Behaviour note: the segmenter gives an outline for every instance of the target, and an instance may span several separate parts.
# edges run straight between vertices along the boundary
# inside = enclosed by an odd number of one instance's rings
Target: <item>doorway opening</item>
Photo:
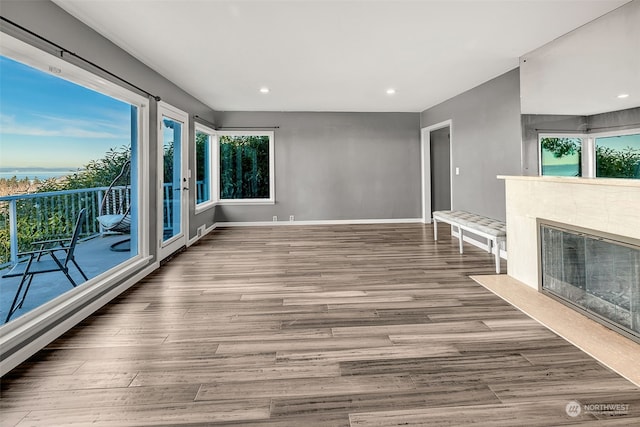
[[[430,223],[432,211],[452,209],[453,203],[452,178],[452,121],[448,120],[422,129],[421,143],[422,147],[422,164],[423,192],[422,196],[423,206],[423,223]]]

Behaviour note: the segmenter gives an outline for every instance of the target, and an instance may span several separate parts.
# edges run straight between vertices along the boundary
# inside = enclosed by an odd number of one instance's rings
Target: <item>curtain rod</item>
[[[606,129],[612,129],[616,128],[629,127],[640,126],[640,123],[632,123],[628,124],[611,126],[596,127],[592,128],[588,128],[587,131],[597,130]]]
[[[565,129],[547,129],[533,128],[537,132],[547,132],[568,133],[577,133],[584,132],[588,133],[595,130],[603,130],[621,128],[631,128],[636,126],[640,126],[640,123],[629,123],[631,124],[617,125],[588,128],[584,129],[586,130],[574,129],[569,130]]]
[[[85,58],[79,55],[36,33],[19,24],[16,23],[0,15],[1,20],[8,23],[30,35],[54,47],[60,51],[60,57],[63,58],[64,54],[67,54],[82,61],[99,70],[137,90],[160,102],[161,98],[145,90],[123,78]]]
[[[546,129],[534,128],[535,131],[540,132],[547,132],[568,133],[579,133],[588,131],[589,129],[582,130],[580,129],[569,129],[571,130],[563,129]]]
[[[234,129],[256,129],[260,130],[265,129],[279,129],[279,126],[244,126],[246,127],[238,126],[233,126],[223,127],[217,126],[212,122],[206,119],[205,119],[198,115],[194,115],[194,120],[201,122],[206,125],[210,126],[213,130]]]
[[[197,121],[201,122],[206,125],[210,127],[215,130],[217,130],[218,129],[214,123],[207,120],[198,115],[194,115],[194,120]]]

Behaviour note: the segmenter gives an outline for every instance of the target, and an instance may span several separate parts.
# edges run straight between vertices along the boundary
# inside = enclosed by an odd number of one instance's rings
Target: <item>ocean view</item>
[[[543,165],[542,170],[542,175],[559,176],[579,176],[579,168],[578,164],[559,164],[555,165]]]
[[[76,170],[64,169],[65,170],[45,169],[16,169],[9,171],[0,171],[0,179],[4,178],[8,180],[15,176],[19,181],[25,178],[28,178],[32,181],[37,178],[42,181],[43,180],[65,176],[70,174],[76,172]]]

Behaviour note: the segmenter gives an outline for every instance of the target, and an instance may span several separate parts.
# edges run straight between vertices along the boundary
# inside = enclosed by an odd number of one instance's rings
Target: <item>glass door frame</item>
[[[161,261],[188,244],[188,221],[189,211],[188,207],[189,193],[189,171],[188,167],[189,147],[189,117],[187,113],[160,100],[158,104],[157,119],[158,123],[157,162],[157,198],[158,260]],[[179,180],[182,184],[179,189],[180,195],[180,231],[166,240],[164,238],[164,152],[163,121],[164,117],[182,123],[180,149],[180,172]],[[175,150],[178,145],[173,145]]]

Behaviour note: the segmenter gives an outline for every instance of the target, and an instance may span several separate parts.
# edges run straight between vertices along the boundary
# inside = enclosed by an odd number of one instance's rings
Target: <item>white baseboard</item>
[[[37,318],[20,327],[3,337],[2,342],[5,343],[9,340],[15,342],[25,342],[28,343],[3,358],[0,362],[0,376],[4,375],[79,323],[83,320],[155,270],[159,267],[159,262],[154,262],[95,300],[67,317],[65,317],[64,308],[54,316],[45,317],[44,320]],[[63,304],[71,309],[75,302],[70,300],[69,304]]]
[[[217,228],[217,223],[215,223],[209,227],[204,229],[204,231],[201,235],[197,235],[193,238],[189,240],[188,241],[186,245],[188,247],[192,246],[194,244],[202,238],[208,234],[216,228]]]
[[[473,238],[467,235],[463,235],[463,241],[482,249],[487,252],[488,247],[487,243]],[[507,260],[507,252],[503,249],[499,247],[500,253],[500,258]],[[453,226],[451,235],[457,239],[460,233],[453,231]],[[495,245],[492,249],[491,253],[494,254],[497,248]]]
[[[217,227],[247,227],[270,226],[284,226],[317,225],[345,225],[368,224],[389,224],[412,223],[421,223],[423,222],[422,218],[402,218],[400,219],[364,219],[342,220],[313,220],[291,221],[268,221],[246,222],[218,222],[214,225]]]

